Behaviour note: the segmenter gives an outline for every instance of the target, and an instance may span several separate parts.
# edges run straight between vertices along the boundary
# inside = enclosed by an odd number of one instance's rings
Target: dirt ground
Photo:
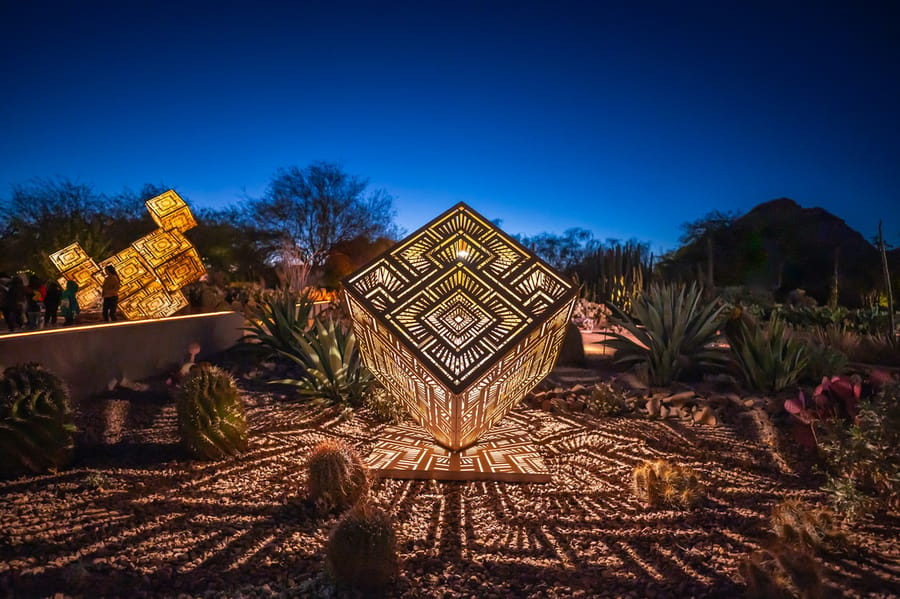
[[[549,484],[377,480],[372,489],[373,501],[392,515],[400,544],[400,574],[387,597],[632,597],[636,598],[737,597],[745,591],[737,566],[750,552],[770,542],[768,519],[772,506],[787,496],[822,502],[820,476],[796,470],[773,450],[752,410],[732,415],[714,428],[636,415],[604,418],[531,409],[522,405],[506,418],[530,433],[554,477]],[[79,439],[74,467],[58,473],[0,482],[0,597],[53,597],[328,597],[336,594],[323,572],[323,547],[337,516],[320,517],[304,503],[304,460],[311,448],[325,438],[344,439],[366,456],[384,426],[363,409],[343,420],[338,412],[288,401],[276,388],[243,379],[253,443],[247,454],[215,464],[188,460],[178,444],[174,405],[165,393],[120,391],[78,405]],[[900,597],[900,520],[884,517],[855,526],[849,533],[854,550],[821,558],[828,597]],[[631,471],[643,459],[666,458],[699,471],[708,488],[708,499],[695,510],[649,509],[631,494]],[[605,375],[584,371],[585,378]]]

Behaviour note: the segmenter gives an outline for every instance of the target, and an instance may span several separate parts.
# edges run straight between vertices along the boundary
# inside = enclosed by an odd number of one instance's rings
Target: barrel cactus
[[[180,435],[184,445],[193,456],[201,459],[216,460],[237,454],[248,447],[248,440],[246,416],[240,393],[231,376],[217,367],[203,363],[194,368],[175,393]]]
[[[366,501],[362,501],[356,505],[341,518],[331,533],[326,546],[326,569],[336,583],[362,590],[375,590],[385,587],[398,573],[398,559],[396,535],[389,515]]]
[[[73,435],[75,431],[73,411],[70,406],[68,389],[62,380],[35,362],[7,367],[0,376],[0,476],[11,477],[59,469],[70,461],[74,448]]]
[[[341,441],[335,440],[325,440],[314,446],[307,463],[308,474],[307,483],[310,501],[323,511],[329,511],[345,509],[360,500],[369,490],[368,470],[359,455],[352,447]]]
[[[674,507],[694,508],[705,498],[705,490],[696,472],[687,467],[661,460],[654,461],[646,461],[636,466],[633,471],[633,491],[637,499],[651,506],[656,507],[663,505]]]

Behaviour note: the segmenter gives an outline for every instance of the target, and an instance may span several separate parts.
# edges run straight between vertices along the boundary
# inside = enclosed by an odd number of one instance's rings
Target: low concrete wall
[[[0,367],[31,361],[38,362],[57,374],[69,384],[73,398],[77,399],[105,390],[112,379],[120,379],[124,376],[133,381],[161,375],[174,366],[186,360],[188,344],[195,341],[201,345],[200,360],[233,346],[243,336],[244,316],[239,312],[218,312],[150,320],[67,327],[0,336]]]

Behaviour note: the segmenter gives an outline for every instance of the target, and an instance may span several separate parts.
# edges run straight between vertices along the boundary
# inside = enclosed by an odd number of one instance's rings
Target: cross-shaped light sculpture
[[[65,287],[67,280],[75,281],[80,288],[76,296],[81,307],[91,306],[100,299],[104,268],[108,265],[114,265],[121,281],[118,307],[129,320],[169,316],[189,304],[180,289],[185,285],[199,279],[206,271],[196,250],[182,233],[197,224],[184,200],[172,189],[147,201],[146,205],[158,229],[132,243],[129,247],[98,264],[76,242],[50,255],[51,262],[62,272],[61,284]]]

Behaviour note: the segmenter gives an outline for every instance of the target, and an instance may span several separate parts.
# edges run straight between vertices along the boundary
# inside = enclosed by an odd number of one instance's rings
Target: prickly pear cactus
[[[0,376],[0,476],[5,478],[59,469],[70,461],[74,448],[73,434],[75,430],[67,386],[61,379],[35,362],[7,367]]]
[[[221,369],[208,364],[201,364],[192,370],[176,392],[176,403],[180,434],[184,445],[191,454],[199,459],[216,460],[239,453],[248,447],[246,415],[240,393],[231,377]]]

